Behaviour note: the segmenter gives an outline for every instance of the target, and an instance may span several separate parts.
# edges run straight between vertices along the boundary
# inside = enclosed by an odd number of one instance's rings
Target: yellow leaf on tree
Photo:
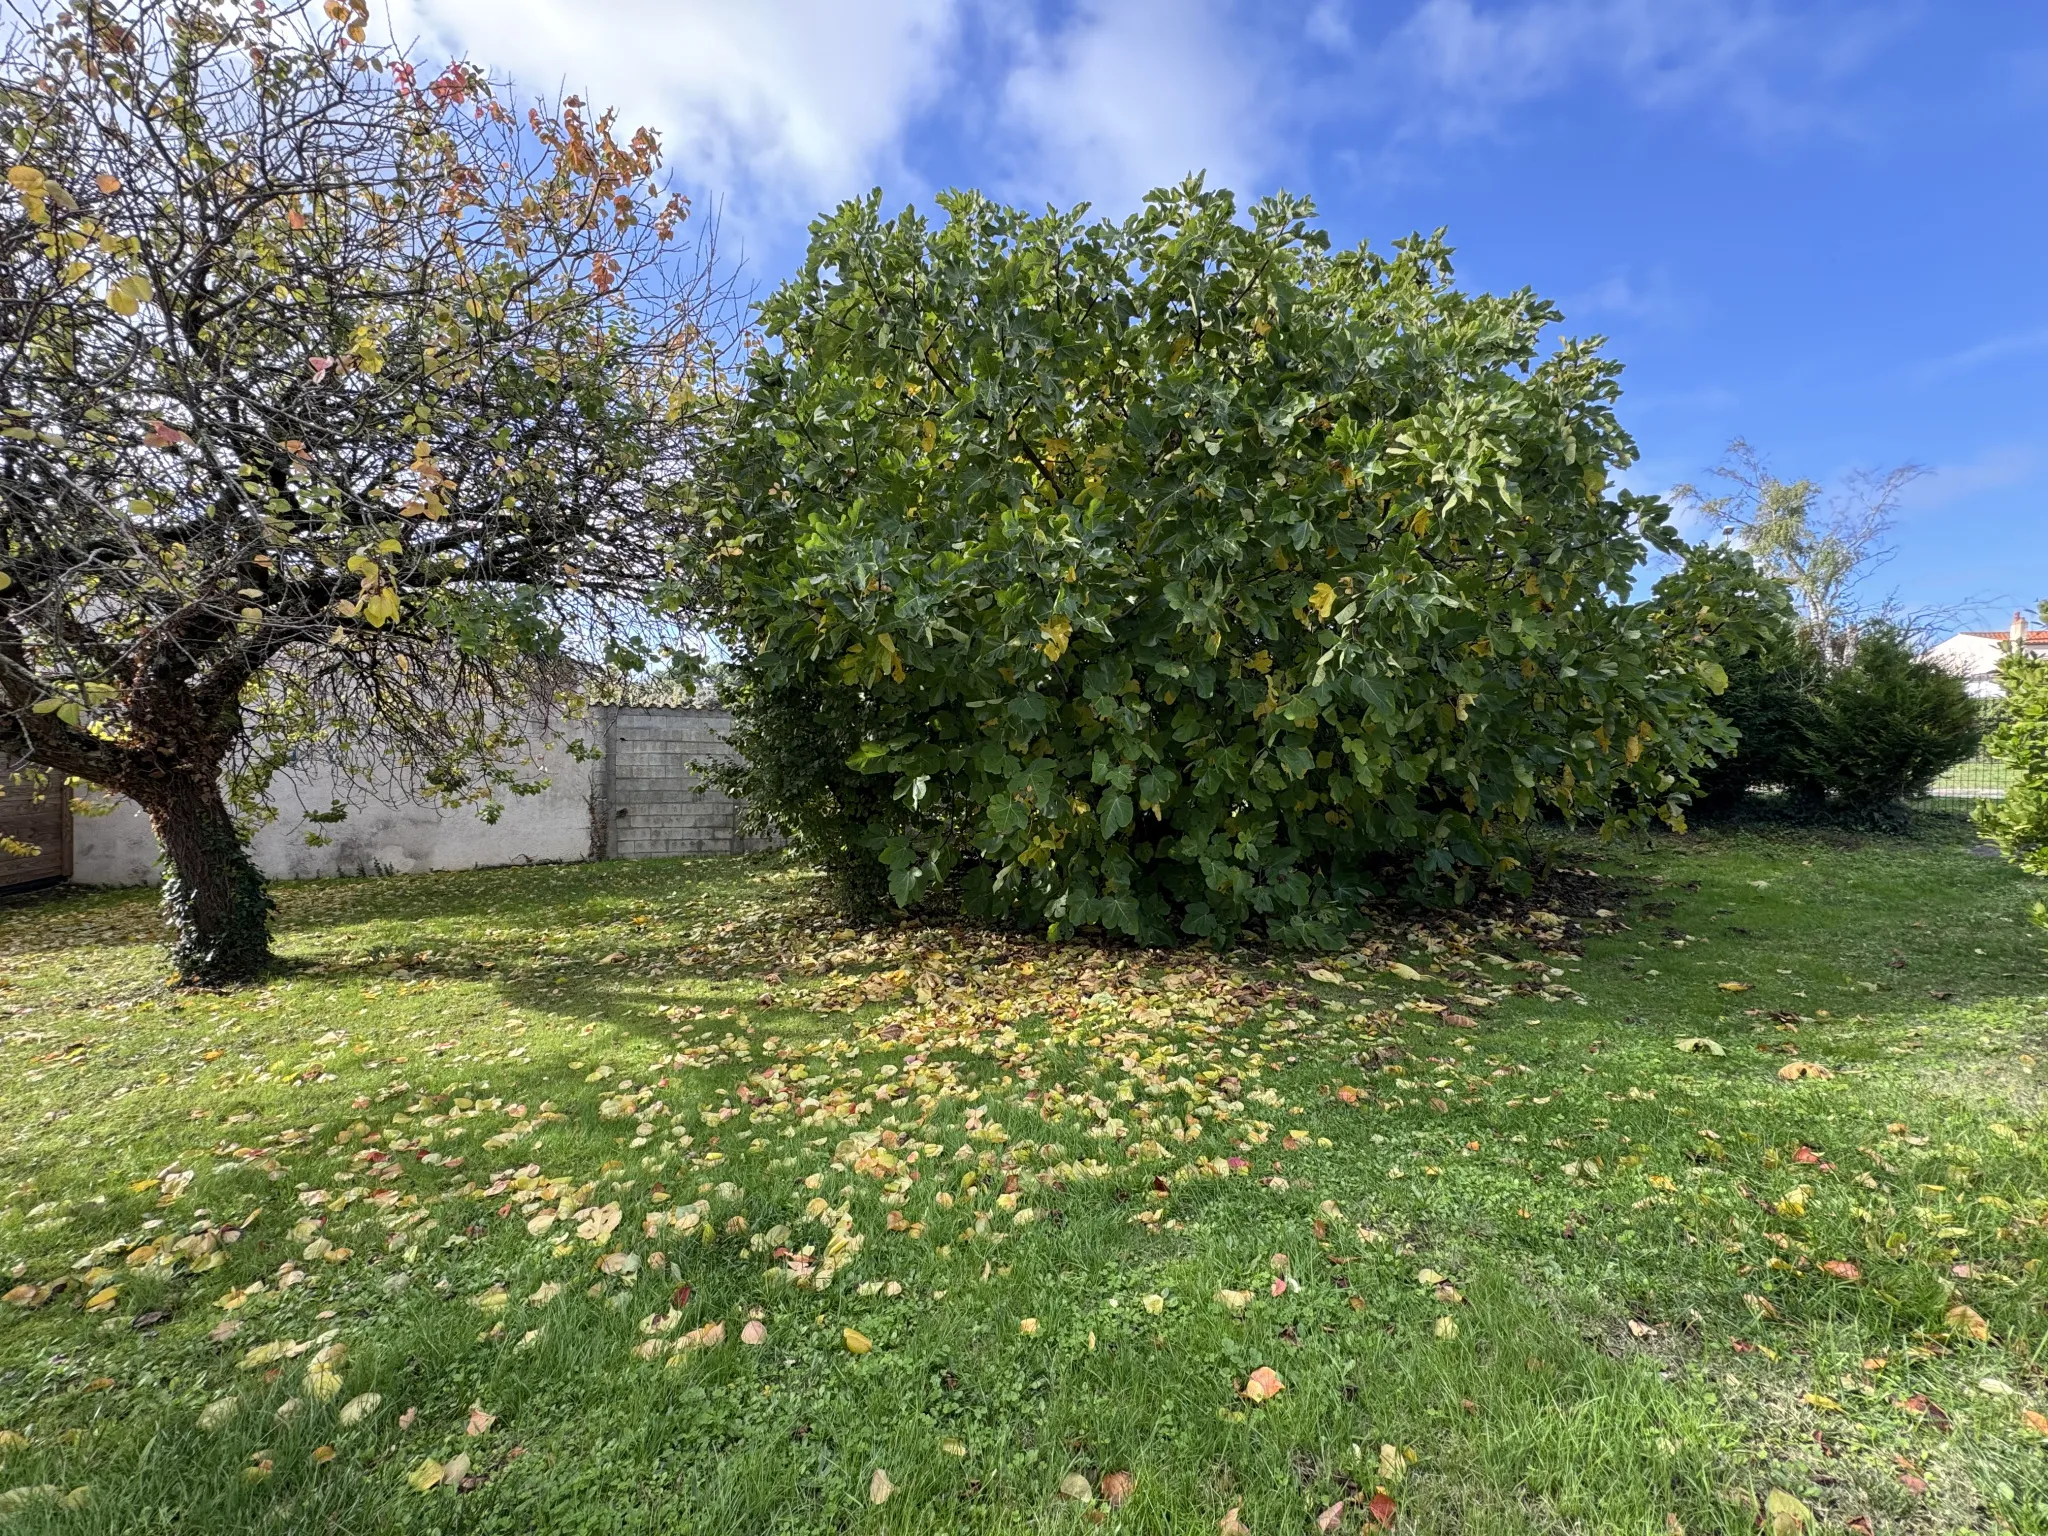
[[[1311,608],[1321,617],[1327,619],[1333,609],[1336,594],[1333,588],[1326,582],[1319,582],[1314,587],[1306,605]]]

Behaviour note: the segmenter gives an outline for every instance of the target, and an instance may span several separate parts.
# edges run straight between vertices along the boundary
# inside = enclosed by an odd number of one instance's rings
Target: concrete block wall
[[[739,836],[739,805],[704,779],[696,764],[735,756],[723,739],[731,718],[724,710],[607,708],[572,733],[604,752],[595,762],[536,741],[528,776],[545,775],[548,787],[533,796],[504,796],[498,821],[487,824],[471,808],[449,811],[394,793],[353,787],[312,756],[279,775],[273,792],[278,817],[257,831],[250,851],[269,879],[298,879],[620,858],[751,852],[779,846],[779,839]],[[73,838],[73,883],[110,886],[151,884],[160,878],[158,845],[147,818],[132,801],[108,795],[106,814],[76,817]],[[339,823],[313,823],[307,813],[326,811],[337,798],[352,807]]]
[[[778,838],[741,835],[738,824],[742,806],[709,780],[703,768],[738,758],[725,739],[732,717],[724,710],[620,707],[606,711],[605,757],[598,802],[593,806],[594,843],[604,857],[628,858],[757,852],[780,845]]]

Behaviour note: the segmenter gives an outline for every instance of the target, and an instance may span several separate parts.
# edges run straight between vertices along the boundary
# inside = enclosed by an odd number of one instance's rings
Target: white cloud
[[[1638,107],[1714,112],[1753,132],[1776,133],[1835,121],[1817,84],[1852,71],[1899,19],[1897,5],[1866,6],[1847,18],[1810,14],[1796,19],[1774,0],[1534,0],[1514,6],[1481,6],[1473,0],[1423,0],[1378,49],[1375,74],[1388,86],[1407,85],[1399,98],[1415,104],[1404,116],[1408,131],[1446,136],[1489,129],[1522,103],[1598,78]]]
[[[1006,31],[1012,60],[1003,87],[1004,118],[1023,138],[1011,141],[1007,170],[1019,195],[1097,202],[1106,213],[1121,215],[1147,190],[1205,170],[1210,184],[1250,190],[1270,171],[1275,151],[1269,66],[1277,61],[1274,39],[1244,23],[1216,0],[1085,0],[1065,26],[1048,29],[1013,19]]]
[[[580,92],[662,132],[669,164],[690,181],[707,184],[770,216],[800,214],[863,190],[900,164],[902,137],[912,116],[941,87],[957,32],[956,0],[744,0],[611,0],[575,5],[566,0],[398,0],[412,9],[394,23],[402,36],[408,23],[449,51],[461,51],[513,78],[528,92]]]

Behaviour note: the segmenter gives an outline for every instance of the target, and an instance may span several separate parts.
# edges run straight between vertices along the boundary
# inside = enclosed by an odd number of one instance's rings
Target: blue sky
[[[408,0],[394,23],[439,49],[466,52],[536,90],[573,89],[662,130],[673,168],[703,206],[721,208],[724,249],[764,288],[792,268],[816,212],[878,184],[893,205],[961,184],[1027,204],[1087,202],[1120,217],[1150,187],[1199,169],[1250,198],[1279,186],[1310,194],[1343,244],[1448,225],[1466,284],[1500,290],[1528,285],[1561,303],[1573,333],[1604,333],[1627,368],[1623,415],[1644,453],[1630,481],[1647,490],[1698,477],[1732,436],[1746,436],[1789,478],[1916,461],[1933,471],[1913,488],[1879,584],[1913,606],[1964,605],[1963,617],[1997,626],[2048,588],[2048,6],[1992,0],[1365,0],[723,0]]]

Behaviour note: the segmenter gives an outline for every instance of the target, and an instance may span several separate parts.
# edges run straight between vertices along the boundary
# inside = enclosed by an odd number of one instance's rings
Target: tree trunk
[[[211,985],[245,981],[261,975],[271,963],[269,917],[272,904],[228,810],[214,773],[199,772],[156,779],[144,802],[162,849],[166,867],[162,901],[166,922],[174,930],[173,957],[182,983]]]

